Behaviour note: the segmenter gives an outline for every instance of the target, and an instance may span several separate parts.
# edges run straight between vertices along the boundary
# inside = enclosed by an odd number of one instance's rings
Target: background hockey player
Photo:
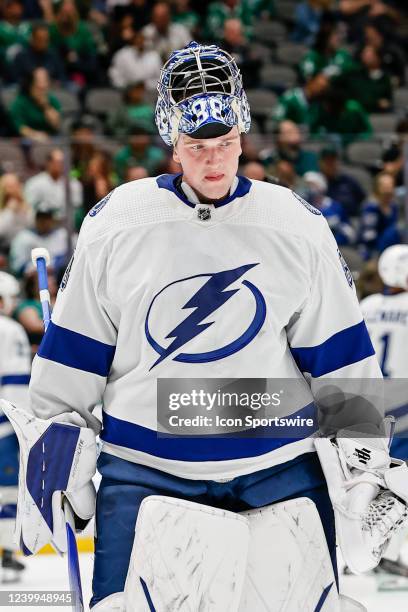
[[[397,418],[395,435],[391,448],[391,455],[407,461],[408,457],[408,409],[406,402],[408,383],[408,245],[394,245],[385,250],[380,257],[378,263],[378,270],[384,285],[383,293],[374,294],[364,299],[361,303],[362,310],[384,377],[396,379],[395,386],[391,381],[389,395],[394,408],[391,412]],[[394,539],[392,548],[387,551],[380,563],[380,567],[382,571],[408,578],[408,568],[398,557],[403,540],[408,535],[404,531]],[[401,404],[396,406],[393,398],[397,384],[401,386],[402,396]],[[408,579],[405,583],[405,588],[408,588]]]
[[[30,376],[31,363],[30,348],[26,334],[22,326],[11,318],[15,305],[15,299],[19,293],[19,284],[13,276],[4,272],[0,272],[0,336],[1,340],[0,355],[0,391],[1,397],[23,407],[28,405],[28,387]],[[7,418],[0,408],[0,547],[2,551],[2,575],[0,572],[0,580],[7,581],[17,579],[24,568],[23,564],[14,557],[13,531],[16,513],[18,474],[18,443],[12,427]]]
[[[286,188],[237,176],[241,134],[250,129],[250,110],[235,61],[218,47],[192,44],[173,53],[161,71],[156,117],[159,132],[184,170],[181,175],[164,175],[128,183],[114,190],[91,210],[82,227],[74,257],[63,280],[50,324],[34,362],[30,387],[30,409],[45,422],[4,406],[17,428],[28,466],[41,468],[39,440],[47,436],[45,463],[57,460],[64,438],[64,485],[60,484],[78,517],[88,520],[92,513],[92,490],[84,485],[92,472],[92,445],[85,440],[91,430],[98,434],[101,426],[91,410],[103,398],[103,450],[97,463],[102,479],[98,493],[92,606],[96,610],[165,610],[176,601],[180,610],[214,609],[219,610],[276,610],[284,600],[289,608],[338,610],[333,509],[315,447],[316,427],[304,435],[248,437],[162,437],[157,435],[156,379],[292,379],[302,388],[302,401],[294,402],[282,416],[303,416],[313,409],[313,397],[323,395],[321,382],[353,379],[362,396],[368,381],[382,377],[355,294],[352,277],[320,212]],[[404,494],[406,484],[388,476],[402,470],[391,468],[386,440],[362,440],[343,423],[345,442],[321,440],[318,454],[332,466],[337,478],[328,486],[346,533],[360,535],[355,570],[374,564],[383,544],[370,509],[380,491],[391,486]],[[61,521],[54,501],[51,513],[40,506],[52,497],[51,477],[44,493],[34,487],[21,493],[30,511],[21,516],[21,535],[27,552],[36,552],[40,543],[60,538]],[[406,504],[390,494],[385,513],[393,512],[389,529],[405,518]],[[372,528],[363,534],[361,518],[369,520]],[[347,486],[343,487],[341,468],[347,467]],[[353,512],[355,498],[361,511]],[[344,493],[338,501],[337,485]],[[383,418],[376,414],[372,426]]]

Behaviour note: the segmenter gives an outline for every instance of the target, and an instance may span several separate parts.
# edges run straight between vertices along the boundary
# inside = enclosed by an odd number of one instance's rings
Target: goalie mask
[[[408,245],[399,244],[401,245],[394,245],[386,249],[379,258],[378,265],[379,274],[384,284],[390,287],[396,287],[408,290]]]
[[[158,99],[156,107],[155,120],[161,137],[170,146],[175,144],[180,133],[188,135],[193,138],[211,138],[227,134],[234,126],[238,126],[240,133],[249,131],[251,119],[247,98],[243,89],[241,74],[233,58],[226,52],[214,45],[201,45],[193,41],[184,48],[173,52],[161,71],[158,87]]]

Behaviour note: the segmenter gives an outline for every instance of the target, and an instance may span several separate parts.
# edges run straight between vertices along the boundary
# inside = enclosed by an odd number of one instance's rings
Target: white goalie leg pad
[[[248,519],[238,514],[192,502],[164,496],[148,496],[141,504],[135,528],[135,538],[125,586],[126,611],[150,612],[153,608],[156,612],[175,610],[183,612],[238,612],[245,572],[249,539]]]
[[[341,612],[335,579],[324,533],[318,512],[313,502],[306,498],[300,498],[241,513],[250,521],[250,543],[245,583],[239,612],[314,612],[318,610],[329,612]]]

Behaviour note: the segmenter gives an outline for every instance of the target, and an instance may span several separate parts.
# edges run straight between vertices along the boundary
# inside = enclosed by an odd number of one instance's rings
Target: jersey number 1
[[[384,377],[389,377],[390,375],[388,371],[387,373],[386,367],[386,363],[388,356],[390,338],[390,334],[385,334],[379,339],[382,343],[382,349],[380,361],[380,367],[382,371]]]

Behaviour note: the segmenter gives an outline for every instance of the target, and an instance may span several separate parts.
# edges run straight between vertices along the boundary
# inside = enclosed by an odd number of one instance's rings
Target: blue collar
[[[185,195],[177,187],[177,181],[183,175],[180,173],[178,174],[163,174],[156,178],[156,181],[159,188],[164,188],[174,193],[179,199],[192,208],[195,208],[196,205],[189,201]],[[245,196],[249,191],[252,184],[250,180],[242,176],[238,176],[238,184],[233,194],[232,194],[223,200],[213,204],[217,208],[225,205],[232,201],[236,198]]]

